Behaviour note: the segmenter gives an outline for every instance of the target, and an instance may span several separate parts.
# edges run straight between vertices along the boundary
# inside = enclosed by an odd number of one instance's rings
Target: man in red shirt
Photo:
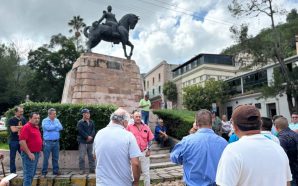
[[[141,168],[144,178],[144,186],[150,186],[150,175],[149,171],[150,167],[150,157],[149,159],[150,153],[150,143],[154,138],[153,134],[150,129],[148,125],[144,124],[141,119],[141,115],[140,112],[135,112],[134,115],[134,123],[130,125],[127,126],[127,130],[131,132],[132,132],[136,139],[139,147],[143,155],[143,156],[139,158],[141,164]]]
[[[41,134],[39,129],[40,115],[34,112],[30,114],[29,121],[23,127],[20,132],[19,138],[20,142],[21,150],[21,154],[23,166],[23,186],[31,186],[33,178],[36,172],[37,162],[38,164],[39,155],[42,149],[42,141]]]

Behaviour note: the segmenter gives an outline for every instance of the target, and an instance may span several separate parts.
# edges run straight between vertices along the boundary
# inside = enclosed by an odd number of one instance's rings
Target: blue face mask
[[[271,133],[276,136],[278,136],[278,132],[275,127],[276,126],[272,126]]]

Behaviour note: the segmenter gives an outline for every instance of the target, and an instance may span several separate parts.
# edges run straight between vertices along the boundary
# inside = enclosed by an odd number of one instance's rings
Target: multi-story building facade
[[[224,80],[235,76],[238,70],[238,66],[236,68],[232,56],[225,55],[211,54],[199,54],[181,65],[172,70],[173,74],[173,81],[176,84],[178,93],[177,108],[183,108],[183,88],[190,85],[200,84],[200,85],[204,86],[205,82],[210,79],[219,80]]]
[[[224,113],[230,118],[234,109],[239,105],[247,104],[254,105],[259,109],[262,116],[267,117],[271,117],[275,115],[282,115],[290,120],[290,114],[288,106],[287,96],[282,92],[278,95],[274,97],[265,99],[262,95],[259,89],[265,86],[269,86],[274,79],[273,74],[274,70],[279,70],[280,64],[277,63],[265,66],[257,70],[246,73],[226,80],[229,85],[229,94],[231,97],[229,101],[225,105],[225,109]],[[294,68],[298,68],[298,55],[285,59],[286,64],[290,72]]]
[[[177,65],[172,64],[168,64],[166,61],[162,61],[156,66],[147,73],[144,77],[144,87],[145,93],[149,95],[149,98],[151,102],[153,110],[154,109],[159,109],[163,107],[164,106],[163,93],[163,86],[165,82],[172,80],[172,71]]]

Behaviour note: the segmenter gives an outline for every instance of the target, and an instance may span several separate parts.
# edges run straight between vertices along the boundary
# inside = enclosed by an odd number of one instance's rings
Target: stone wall
[[[143,88],[139,68],[134,61],[100,54],[90,53],[83,53],[74,64],[71,71],[67,75],[63,92],[62,103],[73,103],[96,104],[114,104],[125,108],[130,111],[138,107],[138,102],[143,96]]]
[[[59,167],[63,169],[79,169],[79,151],[77,150],[60,150],[59,155]],[[1,153],[4,154],[4,158],[3,163],[5,167],[9,168],[9,162],[10,158],[9,154],[9,150],[1,150]],[[20,154],[17,153],[16,160],[16,165],[17,171],[22,170],[22,160]],[[42,165],[44,157],[42,152],[41,151],[40,155],[37,168],[40,169],[42,168]],[[50,154],[49,162],[48,167],[49,165],[49,169],[52,169],[52,158]],[[86,154],[85,161],[85,167],[87,171],[88,169],[88,159]]]

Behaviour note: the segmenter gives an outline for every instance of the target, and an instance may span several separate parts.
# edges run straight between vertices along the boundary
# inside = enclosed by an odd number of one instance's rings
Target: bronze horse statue
[[[121,42],[123,47],[125,58],[130,59],[133,53],[133,50],[134,46],[129,40],[129,31],[130,29],[134,29],[139,19],[139,17],[133,14],[128,14],[124,16],[123,16],[119,22],[117,29],[119,34],[116,37],[112,35],[112,30],[111,26],[104,24],[100,24],[96,21],[91,25],[93,26],[88,26],[84,28],[84,35],[88,38],[87,45],[87,52],[91,52],[92,47],[93,48],[102,40],[109,42],[113,42],[114,44],[118,44]],[[129,55],[127,55],[126,49],[126,45],[130,46],[131,50]]]

